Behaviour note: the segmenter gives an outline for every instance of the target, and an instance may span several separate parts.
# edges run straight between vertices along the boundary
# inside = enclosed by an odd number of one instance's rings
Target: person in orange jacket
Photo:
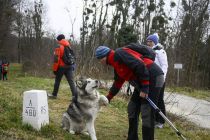
[[[64,74],[69,84],[71,92],[72,92],[72,98],[76,97],[76,88],[75,86],[73,73],[75,66],[75,64],[66,64],[63,59],[65,47],[67,47],[71,48],[70,41],[69,43],[66,39],[65,41],[65,36],[62,34],[61,34],[57,36],[57,39],[59,46],[56,47],[54,51],[54,58],[53,71],[55,75],[55,79],[54,88],[52,94],[48,94],[48,97],[51,98],[56,99],[57,97],[58,92],[61,80],[63,76]]]

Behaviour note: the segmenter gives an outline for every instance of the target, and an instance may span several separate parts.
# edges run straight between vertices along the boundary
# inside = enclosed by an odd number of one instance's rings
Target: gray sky
[[[85,0],[43,0],[43,1],[46,6],[46,11],[47,23],[46,21],[47,30],[51,32],[56,33],[56,35],[61,33],[65,34],[65,35],[68,39],[72,32],[72,27],[71,20],[72,22],[75,18],[74,29],[74,37],[77,39],[79,39],[80,35],[80,27],[82,24],[82,13],[83,1]],[[174,1],[175,0],[171,0],[169,1],[167,0],[166,3],[165,8],[166,6],[166,11],[170,6],[170,1]],[[111,11],[109,11],[109,15],[111,15]]]
[[[74,33],[76,38],[79,38],[80,30],[82,15],[82,10],[83,0],[46,0],[42,1],[46,4],[46,9],[47,24],[48,30],[51,30],[57,34],[63,33],[64,34],[68,37],[71,35],[72,31],[72,27],[71,20],[74,21],[72,20],[76,19],[73,28],[74,26]]]

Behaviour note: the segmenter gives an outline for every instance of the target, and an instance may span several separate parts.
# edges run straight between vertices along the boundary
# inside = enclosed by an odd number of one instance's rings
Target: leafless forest
[[[165,8],[164,0],[83,0],[83,13],[69,23],[69,26],[72,26],[72,32],[69,33],[70,39],[76,53],[77,61],[77,65],[76,74],[98,77],[110,77],[112,69],[106,69],[98,64],[94,57],[94,51],[97,46],[102,45],[106,45],[114,49],[120,47],[119,39],[123,36],[130,37],[132,35],[127,33],[130,31],[137,35],[140,43],[145,44],[145,40],[148,35],[158,31],[160,38],[160,43],[164,46],[168,56],[169,66],[167,81],[168,85],[176,85],[176,80],[177,72],[174,68],[174,63],[183,63],[183,68],[180,72],[180,85],[184,86],[200,88],[210,88],[210,38],[209,34],[210,21],[209,17],[210,11],[210,0],[183,0],[171,1],[169,6]],[[23,71],[29,73],[39,76],[48,76],[52,75],[52,70],[53,48],[56,44],[55,38],[56,34],[45,29],[44,20],[46,17],[45,11],[47,10],[42,0],[35,0],[30,2],[27,0],[0,0],[0,59],[6,58],[11,63],[21,63],[23,67]],[[74,39],[74,21],[79,19],[83,21],[80,30],[80,40]]]

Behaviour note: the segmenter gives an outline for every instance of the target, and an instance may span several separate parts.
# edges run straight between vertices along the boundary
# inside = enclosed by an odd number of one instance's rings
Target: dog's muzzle
[[[95,79],[96,86],[92,87],[93,89],[96,88],[100,87],[100,83],[101,85],[100,81],[96,80]]]

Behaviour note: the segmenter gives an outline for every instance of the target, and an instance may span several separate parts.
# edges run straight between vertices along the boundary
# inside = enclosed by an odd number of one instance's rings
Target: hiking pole
[[[148,96],[146,99],[155,110],[165,119],[163,120],[166,120],[169,124],[176,132],[176,134],[184,140],[186,140],[186,139],[181,133],[172,123],[161,111],[154,103]]]

